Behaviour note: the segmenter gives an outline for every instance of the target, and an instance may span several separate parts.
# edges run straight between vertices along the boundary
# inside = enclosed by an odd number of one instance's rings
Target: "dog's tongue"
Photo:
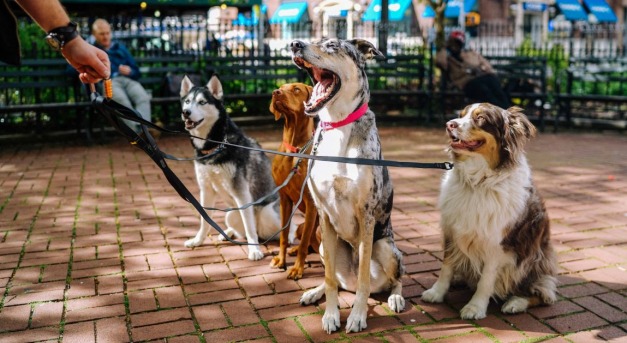
[[[481,141],[476,141],[478,140],[472,141],[468,141],[456,140],[458,141],[454,141],[451,143],[451,147],[457,149],[473,149],[478,147],[483,144],[482,143]]]

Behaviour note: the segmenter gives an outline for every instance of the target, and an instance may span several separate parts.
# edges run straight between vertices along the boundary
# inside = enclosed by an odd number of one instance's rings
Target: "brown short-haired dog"
[[[283,152],[296,152],[311,139],[314,128],[314,120],[304,114],[304,103],[308,101],[312,91],[312,87],[301,83],[289,83],[273,91],[270,111],[275,115],[275,121],[284,118],[283,141],[278,151]],[[304,213],[305,221],[297,228],[297,235],[300,240],[296,255],[296,260],[293,267],[288,271],[288,279],[298,279],[302,277],[305,259],[311,246],[315,252],[319,252],[320,237],[315,234],[318,226],[318,213],[307,186],[305,186],[301,202],[298,209]],[[304,159],[299,163],[298,170],[287,185],[279,191],[281,220],[283,227],[287,222],[294,206],[300,197],[300,192],[307,173],[308,160]],[[272,165],[272,175],[277,185],[282,184],[296,163],[297,158],[288,156],[275,155]],[[286,262],[286,254],[288,242],[288,229],[281,232],[279,254],[272,259],[270,266],[278,268],[285,268]],[[290,251],[290,255],[294,254],[296,249]]]

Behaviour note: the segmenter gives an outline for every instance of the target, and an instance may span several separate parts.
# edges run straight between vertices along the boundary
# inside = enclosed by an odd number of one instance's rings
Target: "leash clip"
[[[447,170],[452,170],[454,166],[454,164],[450,162],[444,162],[443,165],[444,165],[444,169]]]

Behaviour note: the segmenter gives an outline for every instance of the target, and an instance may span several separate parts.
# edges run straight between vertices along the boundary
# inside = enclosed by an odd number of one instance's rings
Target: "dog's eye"
[[[294,88],[293,92],[294,90],[294,93],[300,93],[300,89],[298,88]]]
[[[202,100],[198,102],[200,103],[199,104],[202,106],[207,104],[207,101],[203,100]]]
[[[188,99],[187,99],[183,102],[186,104],[190,104],[192,102]]]

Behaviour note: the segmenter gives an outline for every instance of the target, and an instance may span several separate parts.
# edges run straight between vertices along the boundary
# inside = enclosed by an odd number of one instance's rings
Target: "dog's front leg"
[[[322,243],[324,247],[325,280],[326,309],[322,319],[323,330],[330,334],[340,328],[340,317],[338,297],[338,283],[336,273],[337,250],[338,250],[339,239],[335,230],[331,225],[328,218],[324,218],[321,222],[322,228]]]
[[[248,245],[248,258],[253,261],[262,259],[264,255],[258,244],[258,236],[255,216],[253,206],[240,211],[241,214]],[[252,202],[253,200],[250,194],[246,194],[239,196],[234,196],[235,200],[238,207],[242,207],[246,204]]]
[[[275,268],[280,268],[285,269],[286,263],[286,257],[288,242],[289,231],[289,227],[288,227],[282,231],[280,235],[279,250],[279,255],[274,257],[270,263],[270,267]],[[285,227],[289,219],[291,212],[293,208],[293,204],[287,196],[281,195],[280,200],[281,227]]]
[[[477,285],[477,289],[469,303],[462,308],[460,312],[462,319],[469,319],[473,320],[485,318],[489,301],[494,292],[494,285],[498,274],[499,258],[495,256],[487,258],[482,269],[481,276]]]
[[[370,293],[370,266],[372,255],[373,234],[374,226],[374,219],[369,216],[361,221],[360,226],[360,240],[358,248],[359,258],[359,262],[357,280],[356,295],[353,307],[347,321],[346,328],[346,332],[359,332],[367,327],[367,304]]]
[[[432,287],[424,292],[421,297],[423,301],[431,303],[439,303],[443,302],[444,298],[450,287],[451,281],[453,277],[453,269],[448,260],[446,256],[445,256],[443,264],[441,268],[439,277]]]
[[[200,202],[203,207],[213,207],[215,203],[215,191],[212,187],[209,180],[198,178],[197,179],[200,191]],[[208,223],[204,219],[201,215],[200,217],[200,226],[199,230],[194,238],[188,240],[184,242],[185,247],[190,248],[196,247],[202,245],[205,239],[207,238],[210,227]],[[213,211],[208,212],[210,217]]]

